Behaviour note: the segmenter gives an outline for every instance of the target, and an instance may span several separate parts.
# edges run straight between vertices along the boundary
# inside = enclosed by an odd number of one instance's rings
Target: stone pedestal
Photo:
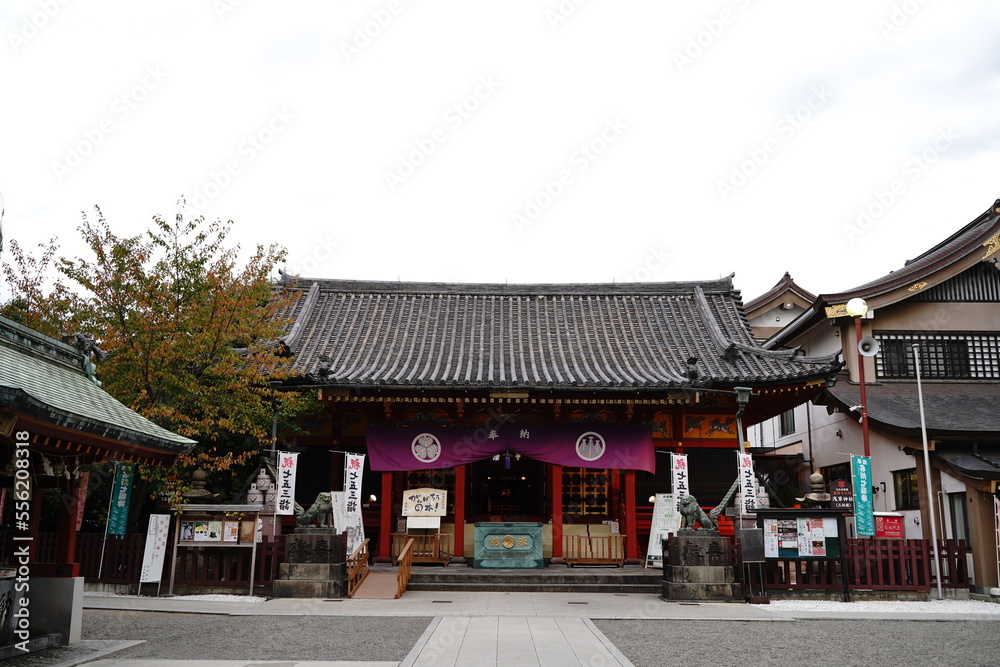
[[[678,534],[663,541],[664,562],[662,588],[662,598],[673,601],[710,601],[721,602],[742,600],[740,586],[735,580],[734,568],[729,563],[729,539],[719,535],[718,531],[697,531],[681,530]]]
[[[287,561],[279,565],[279,577],[273,583],[273,593],[275,597],[321,597],[326,598],[345,597],[347,593],[347,571],[346,534],[334,534],[331,528],[299,528],[287,538],[286,555]]]

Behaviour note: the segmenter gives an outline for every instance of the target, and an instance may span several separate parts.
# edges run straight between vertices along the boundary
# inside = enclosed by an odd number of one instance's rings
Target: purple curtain
[[[369,427],[365,432],[372,470],[414,470],[447,468],[505,454],[518,454],[553,464],[574,467],[646,470],[655,473],[655,454],[651,429],[645,426],[614,426],[590,423],[549,425],[508,424],[496,427]]]

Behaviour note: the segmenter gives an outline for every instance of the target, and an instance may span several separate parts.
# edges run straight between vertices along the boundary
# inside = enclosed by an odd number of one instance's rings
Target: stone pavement
[[[272,599],[262,603],[245,600],[207,600],[187,597],[157,598],[84,596],[85,608],[226,615],[230,617],[271,616],[433,617],[430,625],[401,662],[193,660],[151,660],[113,657],[135,642],[93,640],[12,659],[4,667],[69,667],[85,663],[96,667],[262,667],[270,665],[289,667],[437,667],[449,665],[534,665],[552,667],[587,665],[631,665],[629,661],[590,619],[610,619],[767,622],[792,623],[810,618],[827,620],[870,618],[905,620],[1000,620],[1000,615],[980,613],[949,613],[941,603],[913,603],[912,611],[862,611],[851,603],[823,610],[775,608],[766,605],[666,602],[648,594],[631,594],[419,592],[410,591],[401,600]]]

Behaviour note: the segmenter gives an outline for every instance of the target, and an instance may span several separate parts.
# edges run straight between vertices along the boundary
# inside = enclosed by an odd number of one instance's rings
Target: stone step
[[[602,583],[573,583],[539,582],[505,583],[473,582],[415,582],[411,580],[406,590],[415,591],[432,591],[447,592],[451,591],[482,592],[541,592],[582,593],[631,593],[660,595],[663,585],[659,580],[654,584],[628,583],[624,584]]]
[[[443,570],[414,570],[408,590],[437,591],[492,591],[515,592],[548,592],[659,593],[662,585],[661,570],[626,571],[607,569],[518,570],[497,570],[453,567]]]

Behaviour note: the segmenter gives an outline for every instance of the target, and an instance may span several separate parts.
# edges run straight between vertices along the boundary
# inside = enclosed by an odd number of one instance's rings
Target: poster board
[[[764,559],[768,561],[791,560],[839,560],[842,572],[848,572],[846,556],[846,526],[844,510],[820,508],[800,509],[757,509],[757,527],[762,529],[764,541]],[[845,603],[850,601],[849,577],[841,577],[843,584],[843,595]]]
[[[680,526],[680,516],[676,509],[675,497],[672,493],[655,494],[653,513],[651,522],[650,535],[645,562],[646,567],[662,567],[663,556],[662,551],[662,539],[671,533],[676,534]]]

